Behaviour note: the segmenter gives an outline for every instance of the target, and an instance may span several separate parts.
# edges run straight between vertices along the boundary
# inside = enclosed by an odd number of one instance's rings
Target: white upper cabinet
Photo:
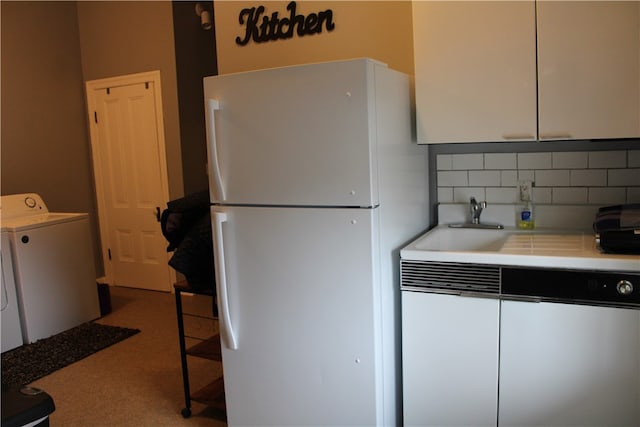
[[[588,139],[640,137],[640,1],[615,2],[611,1],[579,2],[539,1],[537,5],[538,23],[537,35],[538,49],[539,139]]]
[[[419,143],[526,141],[549,139],[587,139],[640,137],[640,2],[582,1],[510,1],[482,2],[413,1],[413,13],[417,134]]]
[[[417,134],[419,143],[486,142],[514,139],[534,140],[536,136],[536,110],[535,5],[533,1],[494,2],[458,1],[413,1],[413,14],[415,82],[417,113]]]

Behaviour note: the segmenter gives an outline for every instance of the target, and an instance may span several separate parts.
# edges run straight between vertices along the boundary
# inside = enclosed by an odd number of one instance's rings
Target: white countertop
[[[425,240],[436,233],[440,233],[452,223],[468,222],[468,204],[441,204],[438,213],[440,225],[421,236],[401,250],[401,259],[432,261],[552,268],[640,272],[640,255],[607,254],[601,251],[595,242],[595,233],[589,228],[598,208],[569,206],[547,206],[537,211],[545,216],[536,218],[536,223],[544,226],[531,231],[515,228],[515,213],[518,206],[504,205],[492,205],[482,213],[481,223],[499,223],[505,226],[504,230],[486,230],[485,233],[502,233],[502,237],[497,244],[488,245],[480,250],[468,250],[458,249],[454,241],[447,250],[426,249]]]
[[[570,230],[546,229],[539,229],[532,231],[525,231],[512,227],[505,227],[506,239],[502,245],[492,250],[424,250],[422,243],[431,233],[435,233],[439,229],[448,228],[448,225],[440,225],[421,236],[401,250],[401,259],[431,261],[518,266],[611,271],[627,271],[640,272],[640,255],[605,254],[597,247],[593,232]],[[485,232],[491,233],[492,229]]]

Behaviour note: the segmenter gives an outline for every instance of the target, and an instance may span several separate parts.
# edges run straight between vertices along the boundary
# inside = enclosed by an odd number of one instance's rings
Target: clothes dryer
[[[23,345],[23,341],[15,283],[13,269],[12,257],[10,248],[8,232],[2,227],[1,234],[0,258],[1,266],[0,274],[1,286],[0,292],[1,306],[1,353]]]
[[[40,195],[33,193],[6,196],[2,196],[2,225],[7,230],[13,259],[16,289],[18,297],[23,340],[25,344],[45,338],[100,317],[99,302],[96,281],[92,241],[87,213],[50,213]]]

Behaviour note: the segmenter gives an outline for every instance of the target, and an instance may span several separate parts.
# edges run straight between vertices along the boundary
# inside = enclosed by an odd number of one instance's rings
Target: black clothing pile
[[[169,261],[170,266],[184,275],[189,285],[195,289],[215,292],[215,284],[212,235],[210,212],[209,193],[205,190],[168,202],[167,207],[161,214],[161,226],[163,234],[169,243],[167,251],[174,252]]]

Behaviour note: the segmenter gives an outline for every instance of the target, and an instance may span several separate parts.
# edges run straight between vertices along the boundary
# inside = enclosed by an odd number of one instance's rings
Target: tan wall
[[[235,43],[236,37],[244,38],[246,27],[238,22],[241,9],[265,5],[264,15],[270,16],[276,10],[280,18],[290,16],[286,8],[290,1],[255,1],[215,0],[215,24],[219,74],[224,74],[255,69],[276,67],[296,64],[363,57],[370,57],[386,63],[392,68],[413,75],[412,9],[410,1],[297,1],[297,14],[306,15],[332,9],[335,30],[301,37],[257,43],[252,41],[243,47]]]
[[[40,194],[51,211],[88,212],[93,232],[96,268],[99,275],[102,271],[90,152],[80,58],[76,2],[1,1],[0,5],[1,25],[1,110],[1,194],[35,192]]]
[[[172,5],[170,1],[100,1],[29,1],[0,1],[1,33],[1,185],[2,194],[39,192],[52,211],[89,212],[94,233],[97,272],[100,276],[103,271],[99,242],[84,88],[84,81],[151,70],[161,70],[163,109],[168,165],[170,198],[177,198],[183,194],[175,57],[174,50]]]
[[[39,192],[51,210],[89,212],[93,210],[93,186],[83,98],[83,88],[78,46],[78,31],[75,2],[3,2],[1,4],[1,66],[2,119],[1,123],[2,163],[2,194],[29,192]]]
[[[168,1],[79,1],[77,4],[82,68],[84,80],[90,80],[156,70],[160,70],[161,76],[164,124],[170,199],[174,199],[183,195],[183,185],[179,125],[177,86],[173,29],[172,4]]]

